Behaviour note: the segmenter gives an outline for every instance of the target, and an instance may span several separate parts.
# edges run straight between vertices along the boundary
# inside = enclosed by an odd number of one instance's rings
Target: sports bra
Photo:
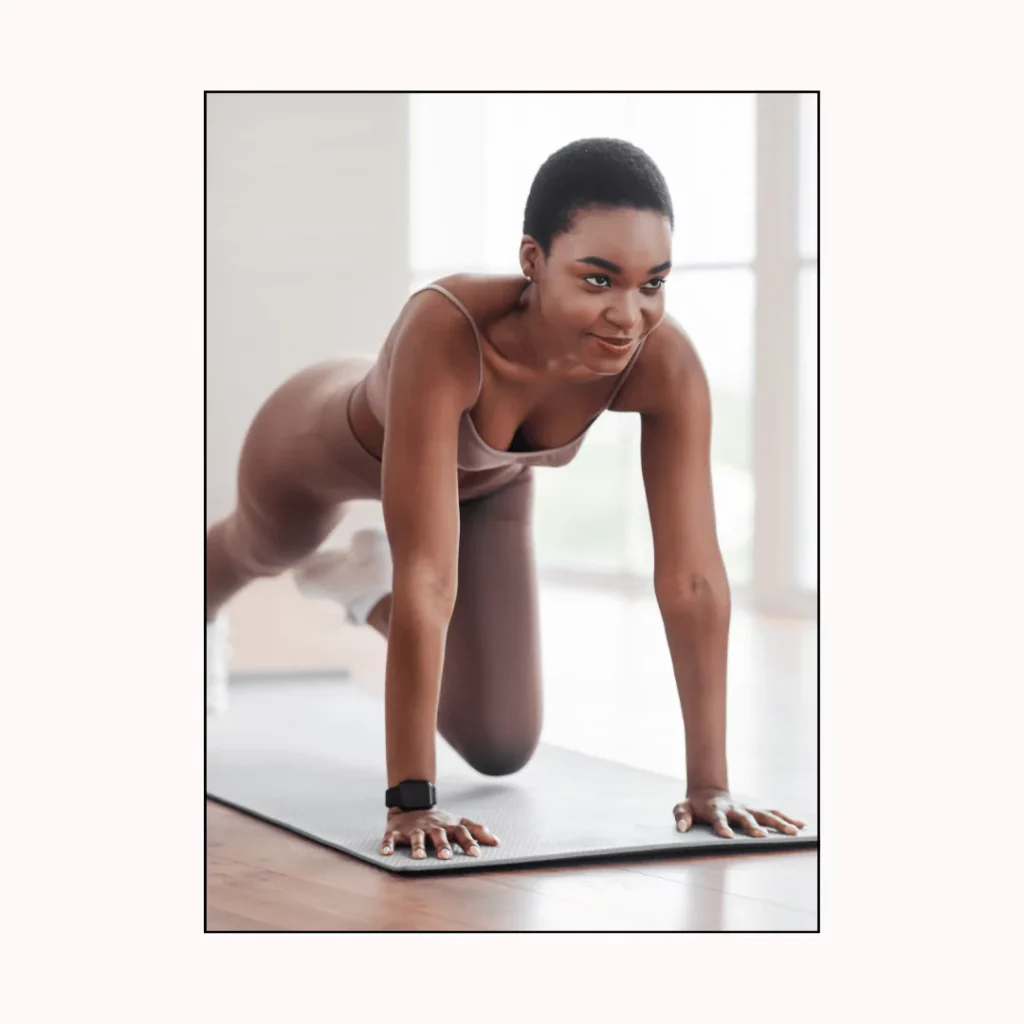
[[[458,468],[465,472],[491,471],[510,466],[532,466],[559,467],[568,464],[576,455],[595,420],[614,402],[647,339],[643,339],[620,374],[618,382],[603,407],[576,437],[564,445],[553,448],[524,451],[502,451],[489,446],[480,436],[470,414],[472,409],[465,410],[461,416],[458,443]],[[393,344],[399,332],[393,332],[379,354],[377,359],[365,377],[365,393],[369,407],[380,424],[385,424],[388,375],[392,356]],[[451,301],[469,321],[476,337],[480,362],[480,381],[473,409],[479,400],[483,382],[483,341],[481,333],[473,318],[462,302],[442,285],[430,284],[413,293],[409,298],[426,290],[437,291]]]

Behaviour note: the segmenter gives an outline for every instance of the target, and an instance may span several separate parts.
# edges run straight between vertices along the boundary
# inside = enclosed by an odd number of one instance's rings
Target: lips
[[[608,346],[620,349],[627,348],[634,343],[635,339],[629,338],[618,338],[608,337],[592,334],[599,341]]]

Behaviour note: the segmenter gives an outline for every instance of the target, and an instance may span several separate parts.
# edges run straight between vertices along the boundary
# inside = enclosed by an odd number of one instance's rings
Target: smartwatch
[[[397,808],[401,810],[408,810],[431,809],[436,805],[436,793],[435,786],[427,780],[404,780],[396,786],[387,789],[385,799],[387,808]]]

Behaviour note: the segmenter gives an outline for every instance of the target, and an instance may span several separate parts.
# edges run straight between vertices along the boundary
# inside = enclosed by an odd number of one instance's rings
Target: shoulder
[[[651,332],[615,404],[615,410],[636,412],[646,416],[659,417],[685,411],[691,415],[702,415],[710,408],[710,391],[707,377],[694,342],[677,320],[667,314],[660,325]]]
[[[477,392],[480,374],[480,358],[479,347],[473,327],[463,312],[445,295],[428,287],[408,298],[393,329],[391,363],[393,376],[396,367],[402,367],[404,372],[400,376],[412,388],[418,381],[421,386],[446,381],[464,396],[466,409],[472,405]],[[443,286],[473,314],[458,285],[455,278],[440,278],[435,283]]]
[[[489,327],[506,315],[518,304],[527,283],[522,276],[510,275],[490,275],[470,273],[459,273],[438,279],[431,283],[441,285],[464,305],[482,332],[486,332]],[[438,292],[431,290],[426,294],[432,294],[453,309],[453,304]]]

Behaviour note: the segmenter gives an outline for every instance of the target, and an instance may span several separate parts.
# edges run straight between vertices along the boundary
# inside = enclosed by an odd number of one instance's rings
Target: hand
[[[736,802],[725,789],[703,788],[688,793],[687,799],[675,806],[673,810],[679,832],[687,832],[695,821],[701,821],[712,825],[717,834],[725,838],[734,838],[734,833],[729,824],[730,820],[739,823],[753,837],[766,837],[770,834],[763,826],[769,826],[785,834],[794,835],[804,827],[805,823],[775,810],[760,810],[748,807]]]
[[[499,845],[499,840],[487,827],[464,817],[460,819],[438,808],[426,810],[413,810],[405,811],[395,808],[389,808],[387,826],[380,851],[382,855],[392,855],[395,845],[410,845],[413,859],[426,859],[425,837],[429,836],[437,852],[438,859],[449,859],[454,855],[449,841],[449,834],[465,851],[467,855],[479,857],[481,852],[477,841],[494,846]]]

